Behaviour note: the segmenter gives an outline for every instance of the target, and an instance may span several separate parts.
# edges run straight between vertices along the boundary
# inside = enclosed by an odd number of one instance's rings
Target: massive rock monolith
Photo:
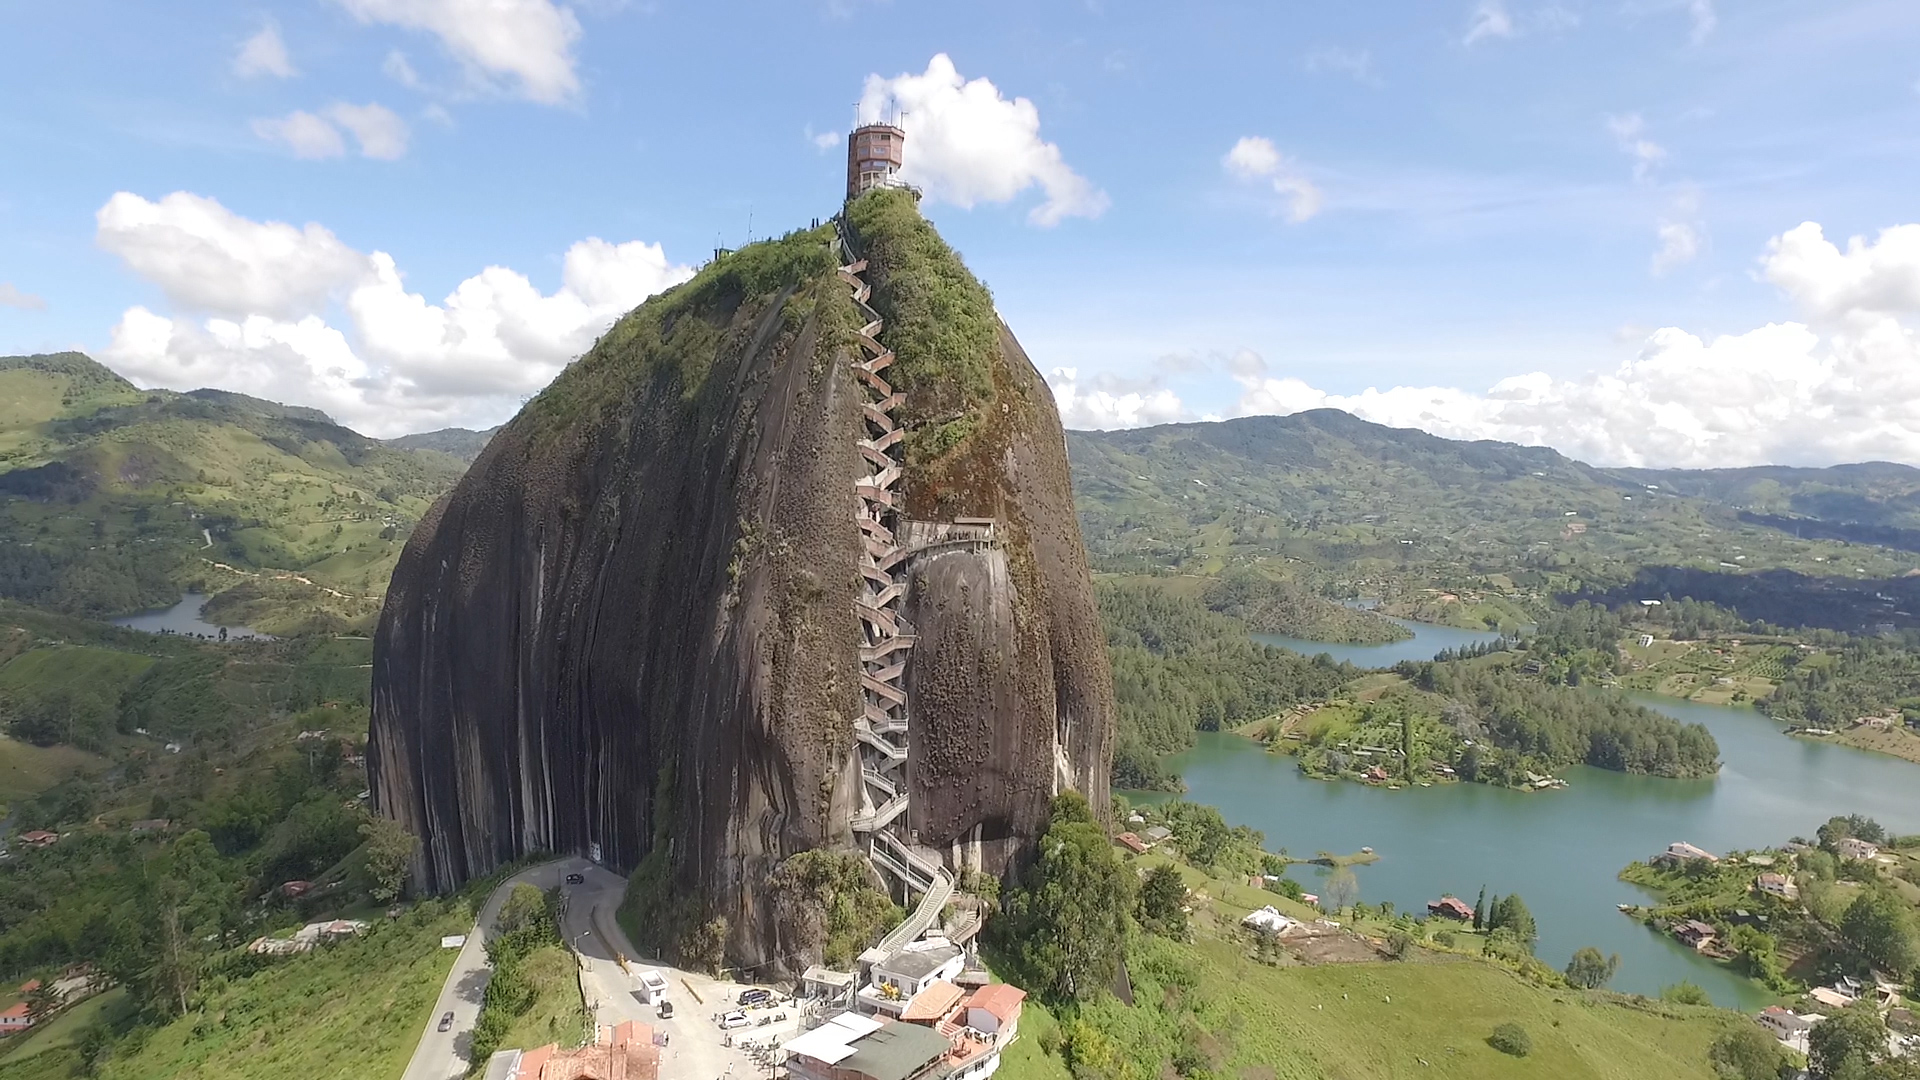
[[[853,371],[859,322],[829,227],[727,253],[686,283],[634,310],[505,427],[410,540],[392,580],[376,639],[370,767],[376,806],[422,837],[413,877],[423,889],[445,890],[531,852],[583,853],[636,876],[666,947],[699,928],[719,936],[732,963],[777,964],[791,929],[779,926],[762,884],[786,857],[813,848],[854,848],[861,779],[853,722],[861,710],[858,497],[864,390]],[[902,612],[919,634],[904,676],[913,705],[905,828],[915,844],[961,867],[1004,873],[1030,851],[1056,788],[1073,785],[1105,812],[1113,710],[1110,672],[1069,487],[1063,433],[1049,392],[986,295],[901,191],[876,191],[850,206],[845,218],[891,348],[905,438],[901,517],[932,531],[958,519],[992,519],[995,543],[933,547],[909,561]]]

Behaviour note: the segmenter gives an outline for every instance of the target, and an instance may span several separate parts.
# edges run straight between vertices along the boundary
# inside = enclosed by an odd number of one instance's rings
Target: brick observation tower
[[[903,186],[896,177],[903,164],[905,132],[901,127],[883,123],[873,123],[856,127],[848,139],[847,182],[847,196],[849,200],[875,187]]]

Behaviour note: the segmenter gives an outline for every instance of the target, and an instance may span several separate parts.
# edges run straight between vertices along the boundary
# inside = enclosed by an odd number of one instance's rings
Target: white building
[[[1279,912],[1271,906],[1265,906],[1250,913],[1242,919],[1242,925],[1258,931],[1274,934],[1281,934],[1299,925],[1297,921]]]
[[[635,974],[634,980],[636,993],[642,1004],[656,1005],[666,1000],[669,988],[669,984],[659,971],[654,969],[644,969]]]
[[[1871,860],[1878,856],[1880,850],[1877,845],[1854,837],[1843,837],[1834,843],[1834,852],[1843,858],[1862,860]]]
[[[1758,1022],[1781,1043],[1802,1054],[1807,1054],[1809,1033],[1816,1022],[1824,1018],[1816,1014],[1798,1015],[1778,1005],[1764,1008],[1757,1017]]]
[[[873,965],[870,982],[859,991],[856,1004],[861,1012],[898,1017],[909,1002],[934,982],[954,979],[964,969],[965,957],[961,949],[942,938],[932,938],[910,943],[887,959]]]

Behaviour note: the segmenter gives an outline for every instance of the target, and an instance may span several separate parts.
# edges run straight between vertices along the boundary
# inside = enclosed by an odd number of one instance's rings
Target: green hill
[[[273,632],[366,625],[373,616],[398,550],[420,515],[465,471],[461,460],[439,452],[390,446],[342,427],[317,410],[286,406],[224,391],[142,391],[80,353],[0,359],[0,596],[90,617],[170,605],[189,584],[217,591],[248,583],[247,604],[228,603],[228,617]]]
[[[482,431],[460,428],[446,428],[428,432],[411,434],[387,440],[387,445],[404,450],[428,450],[446,454],[470,464],[499,430],[497,426]]]
[[[1598,469],[1547,449],[1487,441],[1464,442],[1373,424],[1331,409],[1120,431],[1069,433],[1077,506],[1095,565],[1110,572],[1212,574],[1246,562],[1336,596],[1383,596],[1391,613],[1469,626],[1518,625],[1550,598],[1651,587],[1675,583],[1702,599],[1738,598],[1766,591],[1848,593],[1831,618],[1840,624],[1886,619],[1872,594],[1914,588],[1901,576],[1920,568],[1920,557],[1885,541],[1846,534],[1850,521],[1899,528],[1920,483],[1920,470],[1882,464],[1819,470],[1648,471]],[[1777,573],[1764,590],[1753,579],[1764,571]]]

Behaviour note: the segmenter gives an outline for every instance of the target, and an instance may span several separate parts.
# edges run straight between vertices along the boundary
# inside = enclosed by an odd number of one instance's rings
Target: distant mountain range
[[[1242,562],[1331,591],[1398,598],[1403,610],[1469,624],[1545,596],[1600,594],[1680,581],[1704,592],[1725,592],[1732,577],[1750,602],[1764,572],[1787,573],[1849,596],[1898,595],[1920,556],[1920,469],[1880,462],[1815,469],[1768,466],[1714,470],[1594,468],[1546,448],[1454,440],[1378,425],[1335,410],[1067,435],[1079,514],[1095,564],[1106,571],[1209,574]],[[155,605],[210,572],[221,586],[238,580],[210,564],[297,574],[319,590],[376,599],[411,526],[498,431],[449,428],[380,441],[360,435],[319,411],[219,390],[144,391],[80,353],[0,358],[0,542],[0,595],[92,615]],[[1463,589],[1490,605],[1464,619],[1429,598]],[[1771,607],[1789,610],[1806,585],[1796,582]]]
[[[1356,594],[1383,595],[1426,617],[1441,617],[1432,595],[1504,597],[1520,602],[1633,588],[1650,567],[1686,571],[1694,583],[1770,570],[1839,581],[1867,598],[1886,589],[1872,585],[1919,569],[1920,469],[1884,463],[1812,469],[1653,470],[1595,468],[1548,449],[1488,441],[1463,442],[1374,424],[1334,409],[1104,432],[1068,432],[1078,509],[1095,564],[1110,571],[1211,573],[1236,562],[1264,563],[1272,571]]]
[[[448,454],[470,465],[500,428],[496,426],[482,431],[460,428],[446,428],[428,432],[411,434],[387,440],[388,445],[405,450],[430,450]]]
[[[392,565],[415,521],[464,472],[464,462],[443,453],[390,446],[339,425],[322,412],[218,390],[142,390],[80,353],[0,358],[0,596],[85,615],[113,614],[173,603],[188,584],[243,591],[227,598],[230,613],[266,619],[265,630],[367,623],[376,609]]]

